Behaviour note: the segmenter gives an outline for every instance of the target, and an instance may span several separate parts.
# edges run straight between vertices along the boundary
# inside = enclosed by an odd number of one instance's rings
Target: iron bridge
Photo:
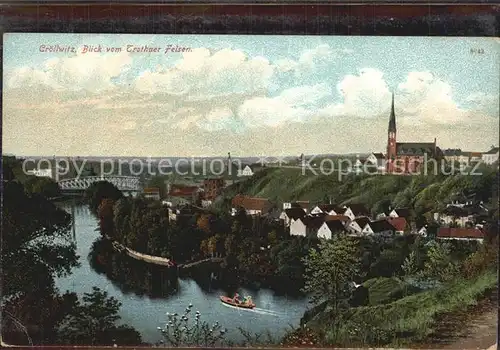
[[[115,186],[121,191],[138,191],[140,188],[139,179],[138,177],[124,176],[108,176],[104,177],[100,176],[94,176],[90,177],[84,177],[68,179],[59,180],[58,183],[59,186],[62,191],[73,191],[71,190],[81,191],[85,190],[92,184],[96,182],[102,181],[106,181],[111,183]]]

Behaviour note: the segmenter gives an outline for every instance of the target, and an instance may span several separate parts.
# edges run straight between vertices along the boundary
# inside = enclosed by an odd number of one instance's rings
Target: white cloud
[[[332,64],[335,59],[341,56],[351,54],[353,50],[344,48],[342,49],[334,49],[327,44],[322,44],[312,49],[308,49],[303,51],[298,59],[294,60],[287,58],[278,60],[273,64],[279,72],[295,72],[295,76],[302,76],[312,72],[321,67],[326,67]]]
[[[261,57],[249,58],[242,51],[226,49],[211,54],[208,49],[200,48],[183,54],[182,58],[173,67],[155,71],[146,71],[137,79],[135,86],[140,92],[152,94],[157,93],[176,95],[184,95],[189,99],[193,100],[240,93],[250,93],[266,89],[273,74],[273,68],[267,59]]]
[[[48,59],[40,68],[22,67],[9,72],[7,79],[7,88],[25,88],[29,87],[36,88],[40,86],[44,86],[61,91],[69,90],[74,91],[83,90],[87,90],[91,92],[99,92],[114,88],[113,78],[119,77],[123,73],[129,69],[132,62],[131,56],[126,53],[114,54],[87,53],[85,54],[80,53],[74,56]]]
[[[467,111],[461,110],[453,99],[451,86],[446,82],[436,77],[431,72],[410,72],[403,83],[399,84],[398,88],[401,95],[400,102],[403,107],[404,116],[410,118],[419,118],[428,121],[440,123],[449,123],[463,121],[467,116]]]
[[[358,75],[346,75],[337,85],[337,90],[343,101],[337,104],[332,104],[323,109],[321,113],[328,116],[351,116],[368,118],[377,116],[387,111],[390,101],[390,92],[382,72],[378,70],[370,68],[361,69]]]
[[[244,102],[238,111],[238,116],[247,127],[256,127],[264,125],[271,126],[277,126],[282,125],[287,122],[301,122],[305,121],[316,113],[316,109],[315,104],[322,99],[332,94],[328,85],[324,84],[320,84],[312,86],[305,86],[293,88],[284,91],[279,95],[273,98],[265,97],[258,97],[250,99]]]

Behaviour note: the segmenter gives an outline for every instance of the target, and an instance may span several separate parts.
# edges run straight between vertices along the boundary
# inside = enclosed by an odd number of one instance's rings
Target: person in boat
[[[233,298],[233,302],[237,304],[240,304],[241,302],[239,298],[239,294],[237,293],[236,292]]]

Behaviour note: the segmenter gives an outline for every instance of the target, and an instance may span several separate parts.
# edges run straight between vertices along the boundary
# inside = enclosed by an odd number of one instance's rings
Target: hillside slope
[[[234,184],[226,188],[216,205],[220,208],[229,206],[230,200],[238,193],[246,195],[267,198],[274,202],[280,207],[283,202],[298,200],[308,200],[312,202],[323,202],[329,199],[338,204],[363,203],[375,213],[385,210],[390,206],[401,207],[413,207],[418,215],[442,208],[451,201],[472,193],[478,199],[486,203],[491,201],[493,195],[498,192],[498,168],[484,166],[480,170],[482,176],[465,175],[461,174],[453,175],[429,175],[407,176],[385,175],[349,175],[340,180],[337,173],[330,175],[316,175],[309,172],[303,173],[301,169],[285,168],[267,168],[256,173],[253,177]]]

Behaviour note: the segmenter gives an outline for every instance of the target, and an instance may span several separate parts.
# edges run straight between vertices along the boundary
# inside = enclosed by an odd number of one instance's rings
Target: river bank
[[[190,269],[194,278],[187,276],[178,278],[175,270],[162,265],[151,264],[131,257],[126,254],[118,254],[96,229],[99,221],[86,206],[78,205],[74,207],[75,234],[77,253],[80,257],[81,266],[73,269],[69,276],[58,278],[56,284],[61,291],[70,290],[81,296],[95,286],[105,290],[122,304],[119,313],[122,322],[131,325],[141,333],[144,341],[150,344],[156,343],[163,338],[156,327],[165,325],[167,312],[181,314],[189,304],[193,304],[193,311],[200,311],[201,320],[212,324],[217,321],[228,330],[227,339],[238,344],[246,339],[238,329],[240,327],[251,334],[264,333],[272,329],[274,337],[278,339],[288,331],[288,325],[298,326],[301,317],[309,305],[306,298],[289,294],[277,293],[273,289],[262,288],[258,289],[242,287],[241,285],[229,286],[224,282],[212,279],[207,267]],[[223,305],[218,297],[224,295],[231,296],[236,292],[242,295],[251,295],[257,306],[257,311],[236,310]],[[67,213],[72,211],[71,202],[64,206]]]
[[[133,250],[113,240],[108,237],[105,237],[112,241],[112,245],[114,249],[118,252],[122,253],[126,253],[128,256],[137,260],[142,261],[153,264],[163,266],[173,267],[174,266],[173,262],[169,259],[161,257],[144,254]]]

